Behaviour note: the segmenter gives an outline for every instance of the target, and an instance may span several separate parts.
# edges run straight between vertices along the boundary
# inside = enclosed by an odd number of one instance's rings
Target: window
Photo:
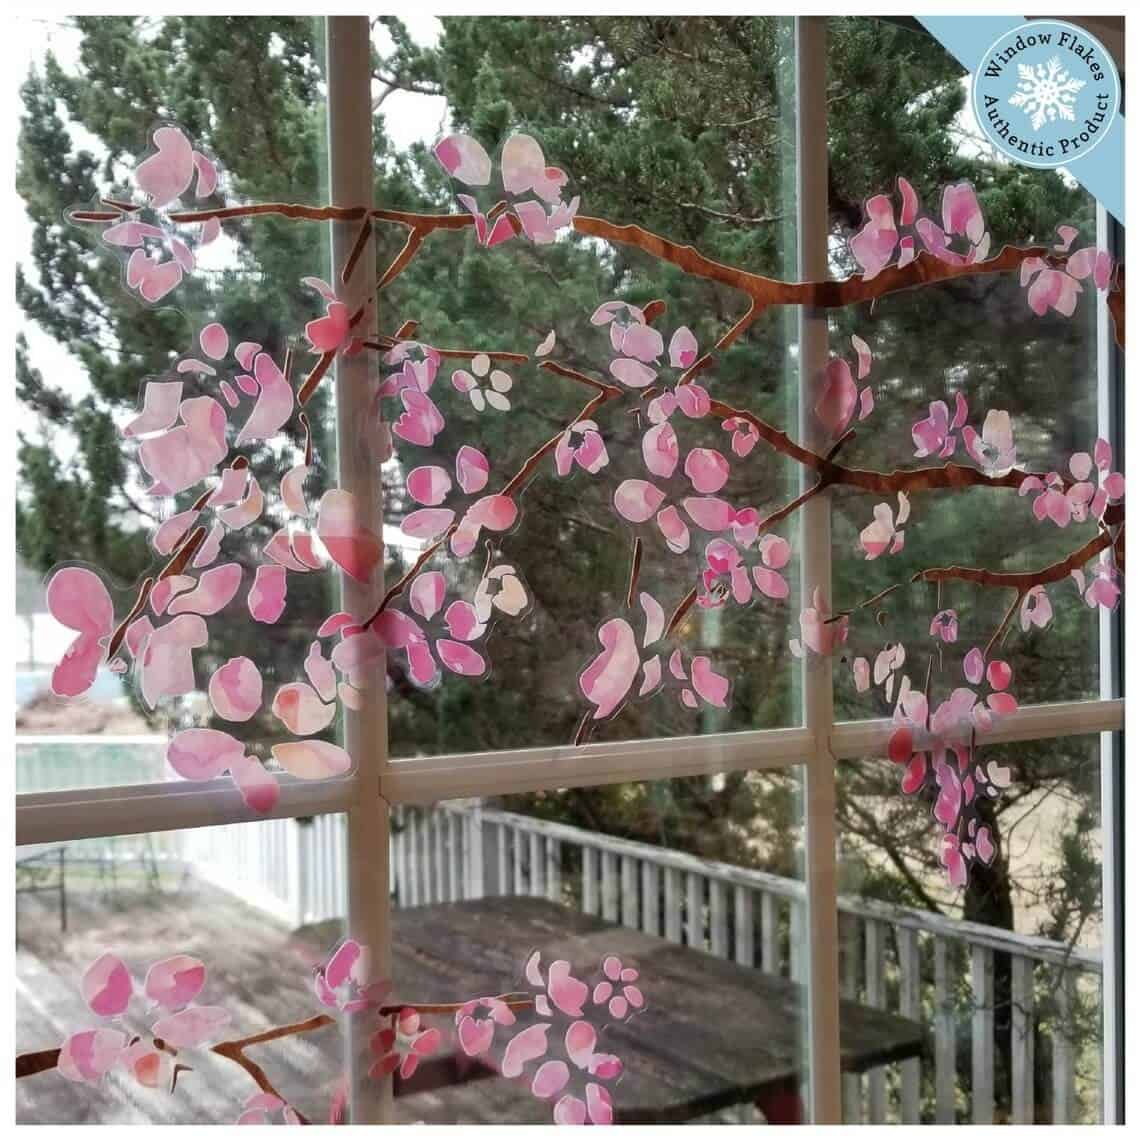
[[[213,952],[259,939],[305,973],[346,933],[370,945],[403,999],[449,1002],[465,989],[525,987],[526,950],[601,945],[642,965],[649,1012],[612,1032],[634,1057],[616,1094],[619,1120],[780,1120],[806,1112],[814,1121],[1088,1121],[1120,1118],[1120,674],[1118,618],[1055,603],[1061,629],[1009,640],[1021,707],[993,730],[985,760],[1015,771],[997,867],[963,895],[946,889],[931,821],[882,756],[894,701],[855,692],[850,662],[896,642],[928,642],[931,585],[907,585],[873,607],[883,621],[854,624],[843,661],[796,660],[786,650],[817,587],[837,611],[856,608],[933,558],[1018,569],[1067,553],[1069,532],[1032,527],[1025,501],[978,488],[935,515],[918,500],[900,559],[854,558],[869,501],[843,487],[813,498],[780,531],[795,547],[786,603],[692,608],[682,632],[687,653],[708,652],[734,683],[730,708],[654,698],[585,737],[577,675],[597,649],[597,624],[632,596],[630,533],[615,526],[612,487],[642,470],[634,417],[599,409],[612,467],[607,482],[529,471],[523,525],[496,544],[496,558],[521,576],[531,601],[517,628],[492,632],[489,677],[421,686],[405,653],[390,653],[385,690],[337,728],[356,765],[346,776],[311,782],[282,776],[277,806],[259,820],[230,781],[168,780],[165,729],[121,698],[122,681],[108,671],[65,719],[44,700],[22,701],[17,738],[17,877],[36,897],[18,900],[20,1049],[49,1046],[37,1000],[65,1002],[59,976],[34,984],[52,955],[80,970],[103,933],[146,943],[163,923]],[[957,175],[989,180],[995,241],[1050,240],[1058,222],[1079,224],[1119,258],[1122,231],[1060,175],[996,170],[960,113],[962,68],[918,27],[873,18],[448,18],[440,63],[385,16],[370,25],[382,66],[373,74],[363,19],[87,19],[25,91],[28,123],[65,139],[54,105],[124,163],[152,122],[107,127],[124,45],[142,61],[173,58],[190,91],[168,110],[233,156],[234,196],[450,210],[450,189],[420,147],[444,113],[452,126],[496,137],[522,120],[580,183],[584,212],[644,226],[720,260],[784,280],[838,278],[857,270],[847,247],[865,199],[907,171],[928,203]],[[850,461],[881,469],[909,458],[897,445],[928,404],[964,387],[980,414],[1000,396],[1018,422],[1019,459],[1046,465],[1104,435],[1122,453],[1120,362],[1103,303],[1082,305],[1072,323],[1034,319],[1014,278],[956,281],[826,313],[773,305],[717,356],[715,394],[826,450],[814,411],[825,365],[858,335],[874,343],[877,421],[851,445]],[[367,335],[392,334],[411,319],[446,356],[436,383],[449,390],[448,427],[413,462],[448,469],[463,441],[479,443],[499,481],[582,408],[583,390],[530,360],[501,362],[510,386],[474,366],[472,350],[526,352],[556,327],[559,359],[583,374],[606,376],[608,334],[587,319],[604,300],[667,301],[667,329],[686,324],[705,348],[745,313],[740,295],[599,237],[486,252],[469,231],[432,235],[420,263],[383,291]],[[99,261],[76,298],[50,245],[32,248],[36,274],[20,289],[31,322],[18,364],[26,417],[20,525],[30,663],[56,660],[31,565],[120,557],[131,573],[149,564],[137,476],[125,476],[115,426],[141,372],[163,373],[185,339],[186,320],[162,309],[116,309],[108,353],[83,357],[94,393],[58,393],[35,371],[48,347],[94,325],[86,290],[110,279]],[[458,1052],[431,1059],[390,1097],[364,1076],[367,1039],[322,1031],[284,1046],[304,1115],[318,1120],[347,1070],[352,1120],[549,1120],[550,1108]],[[185,303],[192,328],[224,297],[230,338],[279,345],[321,310],[293,267],[347,263],[360,228],[271,218],[240,223]],[[401,580],[425,550],[400,453],[379,468],[356,446],[373,358],[338,358],[333,393],[308,409],[320,465],[309,498],[336,484],[383,503],[384,585]],[[327,596],[328,576],[292,574],[286,622],[225,632],[202,677],[231,655],[267,659],[266,686],[290,679],[322,615],[369,604],[357,585]],[[136,1110],[120,1090],[54,1098],[42,1074],[19,1083],[21,1119],[127,1121]],[[41,232],[70,200],[44,205],[43,190],[103,185],[68,148],[77,175],[63,186],[26,127],[20,184]],[[771,511],[806,490],[798,465],[774,453],[750,467],[739,495]],[[663,599],[701,571],[703,542],[679,559],[641,542],[637,589]],[[259,1011],[241,1030],[256,1034],[300,987],[253,963],[239,998]],[[1009,600],[939,586],[939,604],[963,609],[962,643],[985,640]],[[417,568],[445,573],[450,595],[469,596],[481,580],[479,555],[462,564],[438,555]],[[732,1026],[749,1002],[779,1020],[779,1033]],[[407,232],[376,226],[376,264],[391,263]],[[236,34],[262,79],[213,55]],[[722,426],[693,421],[685,446],[723,447]],[[253,560],[280,521],[269,516],[236,557]],[[252,748],[276,739],[268,717],[241,736]],[[266,484],[287,458],[269,445],[259,453]],[[434,115],[423,140],[400,137],[414,116]],[[224,1120],[230,1105],[210,1102],[196,1118]],[[145,86],[131,97],[168,111]]]

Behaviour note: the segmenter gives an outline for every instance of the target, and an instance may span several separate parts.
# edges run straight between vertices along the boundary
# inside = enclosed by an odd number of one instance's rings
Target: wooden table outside
[[[625,1069],[613,1092],[618,1123],[678,1123],[736,1105],[756,1103],[771,1123],[793,1123],[799,1114],[798,1087],[805,1074],[801,1060],[807,1013],[806,987],[536,898],[501,897],[394,910],[393,977],[399,999],[429,1002],[527,988],[520,974],[529,953],[540,949],[544,965],[559,957],[570,960],[575,976],[588,980],[597,974],[603,956],[613,953],[640,970],[648,1008],[627,1022],[607,1029],[597,1048],[620,1055]],[[527,1084],[508,1080],[461,1056],[437,1060],[397,1089],[401,1119],[409,1114],[427,1122],[550,1122],[550,1105],[531,1097]],[[843,1071],[855,1073],[920,1054],[925,1034],[921,1024],[846,1000],[841,1003],[840,1051]]]

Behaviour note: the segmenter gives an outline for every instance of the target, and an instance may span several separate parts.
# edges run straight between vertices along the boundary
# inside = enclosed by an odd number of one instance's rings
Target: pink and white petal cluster
[[[859,389],[848,362],[840,357],[834,357],[828,363],[821,392],[814,409],[817,417],[833,437],[838,437],[845,431],[858,410],[858,420],[866,419],[874,409],[874,390],[869,386]],[[852,336],[852,343],[857,355],[857,377],[861,380],[869,374],[872,361],[872,355],[869,346],[859,336]]]
[[[609,464],[609,458],[603,438],[595,421],[588,419],[579,421],[565,431],[555,448],[555,466],[559,476],[568,476],[575,464],[590,474],[596,474]]]
[[[849,615],[832,616],[830,609],[821,589],[817,587],[813,592],[813,604],[800,613],[800,637],[789,640],[789,647],[794,656],[802,658],[810,653],[820,656],[831,656],[847,641],[849,630]]]
[[[414,1008],[407,1007],[394,1017],[394,1023],[377,1031],[369,1040],[369,1050],[374,1059],[369,1069],[369,1076],[375,1080],[398,1072],[402,1079],[408,1079],[414,1075],[422,1060],[438,1051],[443,1043],[443,1037],[439,1029],[434,1027],[424,1028],[420,1014]]]
[[[148,1037],[127,1033],[124,1020],[137,993],[136,984],[123,960],[107,951],[88,967],[81,981],[80,991],[91,1013],[114,1026],[83,1030],[69,1035],[61,1047],[57,1068],[64,1077],[75,1082],[96,1083],[119,1065],[146,1087],[155,1087],[172,1076],[170,1046],[177,1050],[198,1048],[215,1040],[230,1021],[230,1014],[220,1007],[195,1004],[206,980],[206,968],[201,961],[187,954],[176,954],[154,963],[146,973],[141,993],[147,1005],[148,1018],[156,1015]]]
[[[1043,316],[1051,309],[1066,317],[1072,316],[1083,287],[1080,282],[1091,277],[1096,290],[1106,292],[1111,285],[1114,266],[1112,256],[1106,251],[1090,245],[1069,255],[1063,268],[1052,267],[1043,257],[1031,257],[1022,262],[1020,270],[1020,283],[1023,288],[1027,287],[1027,303],[1036,315]],[[1070,227],[1064,227],[1072,231],[1067,240],[1071,242],[1077,232]]]
[[[896,554],[903,549],[905,532],[903,528],[909,517],[910,509],[908,496],[903,492],[898,492],[898,506],[897,515],[887,503],[876,504],[873,509],[874,521],[864,528],[860,535],[860,543],[866,560],[873,560],[885,553]]]
[[[971,426],[962,427],[962,437],[966,450],[972,459],[988,474],[995,476],[1003,475],[1013,468],[1018,458],[1014,441],[1011,418],[1008,412],[1003,410],[989,410],[987,414],[980,434]]]
[[[948,458],[953,455],[957,445],[957,432],[965,423],[968,413],[968,405],[962,393],[955,393],[955,412],[952,418],[945,402],[937,401],[930,403],[928,418],[915,422],[911,432],[915,448],[915,457],[922,458],[935,455],[941,458]]]
[[[316,996],[323,1006],[350,1014],[378,1006],[392,989],[390,983],[373,979],[371,972],[371,956],[367,947],[352,939],[344,939],[325,962],[315,971],[313,981]]]

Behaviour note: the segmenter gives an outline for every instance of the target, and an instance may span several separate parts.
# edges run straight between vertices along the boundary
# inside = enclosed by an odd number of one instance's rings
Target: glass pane
[[[471,131],[492,156],[523,125],[581,196],[579,215],[637,224],[730,264],[789,278],[794,275],[794,100],[790,19],[445,18],[439,35],[413,64],[416,52],[388,43],[386,75],[412,67],[436,77],[428,86],[441,93],[449,129]],[[681,272],[631,245],[574,232],[549,243],[480,248],[473,232],[436,233],[385,292],[381,323],[388,334],[405,320],[418,320],[417,339],[455,354],[444,355],[431,392],[447,424],[428,446],[396,438],[397,457],[384,468],[388,531],[423,523],[424,503],[407,492],[408,474],[424,465],[442,469],[451,484],[459,447],[478,447],[490,461],[489,491],[505,486],[538,447],[578,418],[597,392],[546,367],[554,363],[614,384],[611,328],[590,322],[599,305],[618,298],[638,306],[666,301],[666,311],[653,319],[663,338],[657,394],[672,390],[685,368],[670,366],[665,347],[679,326],[707,351],[747,310],[748,298],[727,286]],[[515,619],[500,615],[485,644],[491,669],[484,682],[424,663],[424,675],[443,674],[435,690],[418,682],[403,652],[390,653],[390,743],[393,757],[571,743],[589,711],[578,678],[600,651],[597,632],[605,621],[624,619],[642,636],[638,592],[649,592],[670,620],[694,584],[703,592],[706,549],[715,534],[693,525],[685,553],[671,553],[653,519],[630,525],[614,512],[614,492],[624,481],[648,477],[640,439],[650,426],[642,388],[627,387],[590,417],[602,437],[609,463],[593,474],[577,464],[563,477],[548,454],[527,477],[513,532],[500,535],[484,530],[467,560],[457,559],[445,548],[420,568],[449,580],[446,604],[472,599],[491,564],[507,566],[526,587],[530,607]],[[616,740],[774,727],[799,723],[798,668],[785,651],[798,611],[795,598],[770,598],[748,580],[749,609],[730,599],[716,607],[687,607],[662,662],[675,644],[688,655],[709,656],[717,673],[733,677],[731,698],[719,704],[682,705],[676,691],[629,701],[613,720],[592,727],[585,739]],[[779,307],[764,312],[698,377],[715,398],[754,410],[790,431],[795,421],[795,320]],[[677,510],[696,486],[682,473],[687,452],[707,448],[733,463],[718,496],[759,520],[796,495],[796,471],[766,446],[745,460],[732,451],[719,418],[672,415],[681,460],[655,484]],[[399,93],[400,108],[383,105],[386,191],[432,210],[456,210],[453,191],[421,144],[433,145],[440,132],[440,95]],[[529,361],[490,361],[510,376],[509,413],[497,410],[481,392],[455,391],[474,375],[473,352],[523,352]],[[390,543],[386,582],[396,582],[415,562],[429,542],[406,536]],[[470,59],[481,59],[496,75],[495,95],[468,80]],[[382,267],[401,250],[402,228],[379,229]],[[642,538],[639,581],[630,601],[633,536]],[[463,513],[466,501],[454,486],[440,507]],[[544,361],[535,348],[554,329],[556,344]],[[416,619],[406,595],[391,604]],[[445,636],[441,613],[426,636]]]
[[[133,1124],[234,1123],[258,1088],[252,1074],[215,1046],[313,1018],[325,1012],[313,989],[313,973],[338,943],[345,903],[343,816],[325,816],[307,820],[278,820],[214,828],[54,843],[16,849],[16,1048],[32,1072],[16,1080],[17,1123]],[[248,1049],[284,1101],[313,1122],[326,1122],[342,1076],[342,1037],[334,1016],[306,1029]],[[140,1052],[162,1060],[156,1073],[144,1056],[114,1057],[115,1065],[102,1079],[71,1080],[58,1069],[56,1052],[74,1033],[103,1028],[112,1047],[139,1034]],[[116,955],[133,979],[134,993],[124,1013],[100,1015],[86,1004],[81,987],[87,969],[105,954]],[[181,989],[143,989],[151,965],[185,954],[206,968],[205,982],[193,995],[194,963],[179,963]],[[198,1006],[228,1014],[202,1041],[183,1044],[177,1025],[160,1023]],[[66,1054],[83,1065],[82,1044]],[[169,1091],[174,1065],[182,1066],[174,1089]],[[109,1004],[115,991],[108,981],[102,997]],[[156,1008],[146,999],[151,991],[163,1000]],[[152,984],[167,976],[161,969],[151,976]],[[160,1052],[152,1046],[155,1036],[166,1043]]]
[[[223,170],[219,193],[196,199],[200,181],[180,201],[195,208],[249,199],[327,200],[321,22],[313,19],[89,18],[61,25],[27,22],[28,82],[24,85],[19,180],[26,211],[21,229],[17,526],[17,792],[165,779],[163,743],[175,730],[208,727],[227,731],[262,761],[290,734],[272,708],[279,685],[299,681],[314,628],[338,606],[334,575],[309,573],[296,561],[287,572],[265,552],[271,541],[298,528],[278,490],[283,475],[304,459],[309,428],[317,457],[303,493],[315,506],[336,468],[328,392],[321,388],[306,407],[308,428],[295,409],[280,435],[237,443],[239,431],[253,420],[263,362],[287,370],[294,388],[311,365],[301,333],[320,301],[300,278],[328,272],[328,226],[273,218],[225,223],[212,242],[201,225],[180,226],[176,233],[194,247],[195,268],[154,305],[144,305],[124,273],[125,253],[100,236],[100,226],[61,223],[65,210],[97,204],[102,195],[137,204],[147,201],[133,173],[159,123],[171,120]],[[191,678],[146,694],[140,662],[124,649],[117,673],[103,661],[85,694],[54,697],[51,676],[78,633],[49,613],[45,588],[47,574],[65,563],[98,570],[116,626],[124,622],[143,586],[179,555],[177,521],[185,516],[185,542],[206,538],[183,573],[169,579],[173,601],[152,590],[125,645],[141,646],[147,620],[155,631],[205,618],[208,632],[186,654]],[[163,479],[185,426],[158,435],[153,421],[131,429],[150,383],[181,386],[179,416],[192,406],[228,421],[232,450],[183,490],[165,495]],[[261,673],[259,708],[213,712],[210,683],[253,680]],[[182,596],[222,570],[241,573],[238,586],[221,610],[195,609]],[[287,593],[279,620],[252,620],[249,598],[272,567]],[[222,470],[245,461],[252,480],[223,494]],[[220,351],[201,342],[200,329],[216,321],[225,328],[228,343]],[[213,561],[205,556],[215,537],[221,539]],[[202,509],[203,491],[217,493]]]
[[[546,1123],[610,1101],[617,1121],[735,1123],[758,1120],[755,1105],[777,1122],[796,1115],[805,1068],[806,956],[801,864],[802,838],[799,771],[780,773],[732,773],[702,778],[551,791],[538,796],[458,801],[397,810],[393,818],[394,979],[399,996],[439,1002],[519,992],[514,1023],[480,1023],[491,1007],[478,1007],[472,1025],[450,1016],[439,1022],[442,1040],[422,1070],[396,1082],[396,1120],[435,1123]],[[540,1040],[539,1050],[519,1063],[521,1047],[508,1045],[524,1032]],[[853,1041],[867,1026],[858,1009],[847,1017]]]
[[[909,656],[902,672],[920,687],[932,657],[936,695],[963,684],[962,658],[969,648],[988,646],[1013,669],[1012,691],[1021,705],[1099,696],[1099,609],[1086,606],[1070,577],[1046,587],[1054,618],[1049,628],[1022,627],[1019,610],[1002,626],[1017,591],[956,580],[937,584],[911,581],[924,570],[953,565],[1005,572],[1035,570],[1060,562],[1098,534],[1095,518],[1061,527],[1033,517],[1034,495],[1019,496],[1015,489],[972,488],[964,492],[931,491],[912,494],[903,550],[867,562],[859,541],[877,499],[845,489],[834,495],[835,592],[838,609],[853,609],[894,585],[893,593],[853,616],[845,669],[837,675],[837,717],[850,720],[891,714],[892,694],[856,693],[849,665],[860,656],[871,662],[887,646],[903,643]],[[880,470],[942,464],[940,457],[916,458],[911,428],[929,415],[931,402],[944,401],[953,413],[957,393],[969,402],[968,424],[980,432],[988,410],[1008,410],[1012,420],[1017,464],[1026,471],[1065,473],[1073,452],[1092,452],[1097,435],[1097,310],[1105,300],[1087,290],[1072,317],[1034,314],[1016,274],[964,278],[882,297],[873,303],[844,309],[832,319],[832,352],[851,357],[850,336],[856,333],[872,347],[875,413],[841,455],[849,465]],[[975,185],[994,252],[1006,245],[1049,245],[1060,223],[1080,229],[1074,248],[1096,243],[1095,200],[1067,175],[1000,162],[974,129],[964,73],[957,61],[929,35],[875,19],[846,17],[829,20],[829,66],[836,89],[880,90],[872,110],[865,100],[836,101],[830,112],[832,193],[837,198],[834,274],[842,276],[859,269],[845,244],[862,223],[862,202],[871,195],[892,192],[899,174],[911,179],[924,212],[937,216],[943,186],[964,179]],[[948,609],[957,614],[957,644],[931,639],[931,618]],[[976,466],[961,441],[950,461]]]
[[[845,995],[921,1020],[929,1033],[929,1046],[917,1060],[874,1070],[864,1078],[844,1077],[845,1119],[851,1122],[1100,1123],[1103,1063],[1101,738],[1092,736],[986,747],[979,755],[984,763],[1010,769],[1012,786],[987,808],[997,849],[991,866],[974,865],[965,891],[950,886],[939,858],[940,826],[917,801],[898,792],[898,767],[882,760],[861,760],[839,765],[841,976]]]

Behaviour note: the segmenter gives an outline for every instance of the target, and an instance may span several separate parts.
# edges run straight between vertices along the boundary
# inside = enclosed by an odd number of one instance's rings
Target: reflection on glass
[[[1012,786],[993,806],[999,845],[991,867],[975,866],[965,892],[950,889],[938,860],[937,840],[941,830],[922,805],[898,791],[899,768],[885,761],[861,760],[839,765],[841,975],[844,995],[920,1020],[929,1033],[922,1058],[873,1071],[865,1078],[844,1078],[845,1117],[848,1121],[1093,1123],[1101,1120],[1102,1006],[1100,738],[1079,737],[982,748],[980,759],[1011,768]]]
[[[328,816],[310,820],[279,820],[206,829],[63,842],[16,849],[16,1047],[19,1055],[57,1049],[75,1032],[101,1028],[136,1035],[149,1046],[159,1021],[180,1004],[152,1007],[142,990],[151,965],[184,953],[206,966],[206,978],[191,1004],[222,1009],[229,1019],[201,1045],[163,1052],[158,1088],[135,1076],[120,1062],[102,1079],[86,1083],[69,1080],[52,1064],[16,1082],[16,1122],[110,1124],[234,1123],[257,1086],[248,1072],[210,1047],[313,1017],[323,1011],[313,990],[313,972],[339,940],[344,898],[344,817]],[[315,1124],[326,1121],[343,1072],[340,1031],[332,1020],[316,1030],[250,1048],[249,1056],[262,1066],[281,1096]],[[105,953],[116,954],[133,977],[134,994],[123,1016],[101,1018],[87,1005],[80,987],[85,971]],[[168,1091],[173,1063],[191,1067],[178,1073],[174,1092]]]

